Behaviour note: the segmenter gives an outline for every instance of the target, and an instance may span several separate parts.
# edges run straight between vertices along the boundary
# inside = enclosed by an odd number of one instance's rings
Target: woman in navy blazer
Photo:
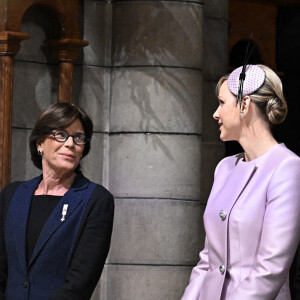
[[[114,210],[114,202],[112,194],[103,187],[90,181],[81,174],[79,164],[81,159],[89,153],[93,126],[92,121],[80,107],[66,103],[56,103],[47,108],[37,120],[30,138],[30,147],[32,160],[35,165],[42,170],[42,175],[27,182],[16,182],[8,185],[0,194],[0,299],[13,300],[65,300],[82,300],[89,299],[101,275],[110,245],[112,231]]]
[[[229,75],[222,77],[217,86],[219,105],[213,116],[220,126],[220,137],[222,141],[237,140],[244,149],[244,153],[225,158],[216,167],[213,185],[204,214],[204,221],[206,236],[204,249],[200,253],[200,262],[193,268],[189,283],[182,298],[184,300],[291,300],[289,288],[289,270],[300,238],[300,191],[299,187],[300,177],[300,158],[274,139],[270,125],[282,122],[287,114],[287,106],[284,98],[280,79],[271,69],[263,65],[246,65],[235,70]]]

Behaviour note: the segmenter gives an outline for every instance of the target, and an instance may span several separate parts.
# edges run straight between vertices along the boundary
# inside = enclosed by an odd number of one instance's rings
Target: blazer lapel
[[[238,162],[231,173],[230,172],[227,179],[225,182],[224,187],[222,190],[222,195],[218,195],[226,199],[226,201],[223,201],[223,210],[229,214],[231,211],[234,205],[241,195],[250,181],[254,175],[257,169],[256,164],[249,162],[248,163]]]
[[[257,169],[258,168],[254,165],[256,164],[249,163],[245,164],[246,163],[239,163],[236,167],[236,168],[230,177],[228,184],[230,188],[230,201],[228,201],[228,207],[225,207],[229,213],[231,211],[234,205],[241,195],[250,181],[254,175]]]
[[[30,209],[31,201],[33,194],[35,190],[42,178],[41,176],[35,178],[30,181],[23,183],[17,190],[12,200],[14,220],[15,243],[18,257],[22,268],[25,274],[27,274],[26,259],[26,243],[27,229],[27,225]]]
[[[208,205],[215,205],[214,203],[221,205],[220,209],[222,209],[226,212],[227,216],[236,202],[240,196],[255,173],[257,168],[255,164],[250,162],[246,163],[239,161],[232,168],[232,170],[228,172],[225,172],[223,176],[219,174],[219,178],[214,184],[210,197],[213,201],[208,201]]]
[[[76,189],[71,188],[62,198],[54,209],[50,216],[46,222],[41,232],[36,244],[29,263],[28,268],[30,268],[36,257],[37,257],[44,246],[50,238],[60,226],[67,226],[68,219],[76,209],[82,200],[76,193]],[[62,217],[62,212],[64,205],[68,205],[67,212],[65,217],[65,221],[61,221]]]

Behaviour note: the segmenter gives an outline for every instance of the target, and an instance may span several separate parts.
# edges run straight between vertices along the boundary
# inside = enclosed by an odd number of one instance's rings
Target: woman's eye
[[[66,135],[66,133],[62,132],[56,132],[55,135],[57,137],[64,138]]]
[[[78,141],[85,141],[85,136],[81,135],[76,135],[74,138]]]

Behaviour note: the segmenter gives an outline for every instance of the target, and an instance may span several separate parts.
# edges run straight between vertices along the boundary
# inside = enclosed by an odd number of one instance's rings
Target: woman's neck
[[[54,172],[43,170],[43,178],[35,192],[35,195],[52,195],[63,196],[69,189],[71,187],[74,180],[77,174],[73,171],[59,176]]]
[[[250,161],[259,157],[265,153],[278,143],[273,136],[270,129],[268,125],[260,123],[256,123],[246,128],[238,141],[244,150],[245,152],[245,160]]]

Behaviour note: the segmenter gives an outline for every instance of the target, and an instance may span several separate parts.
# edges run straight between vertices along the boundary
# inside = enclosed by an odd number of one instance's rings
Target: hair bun
[[[287,107],[285,103],[278,97],[276,97],[269,99],[269,101],[267,103],[266,110],[267,116],[269,120],[272,124],[278,124],[282,123],[285,119],[287,114]]]

